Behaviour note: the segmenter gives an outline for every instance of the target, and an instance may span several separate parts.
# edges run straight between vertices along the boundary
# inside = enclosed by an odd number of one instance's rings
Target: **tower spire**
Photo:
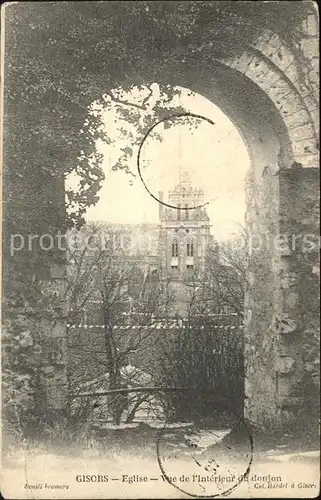
[[[180,166],[179,177],[179,185],[181,188],[188,189],[191,187],[191,182],[189,177],[188,172],[186,169],[182,169]]]

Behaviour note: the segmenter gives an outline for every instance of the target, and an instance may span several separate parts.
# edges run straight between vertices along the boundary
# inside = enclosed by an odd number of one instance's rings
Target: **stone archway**
[[[237,37],[218,53],[209,34],[193,44],[194,50],[188,53],[176,32],[173,44],[175,25],[163,25],[163,38],[155,56],[152,43],[145,61],[138,57],[142,41],[147,45],[152,36],[147,23],[144,29],[138,16],[125,24],[129,34],[124,34],[118,5],[103,7],[100,3],[68,7],[63,14],[57,4],[52,2],[48,12],[43,12],[43,6],[7,6],[8,16],[12,23],[6,33],[14,48],[5,48],[15,56],[12,65],[7,67],[5,126],[12,133],[4,143],[6,184],[14,187],[14,197],[8,190],[7,201],[12,213],[19,213],[19,224],[8,216],[5,227],[8,236],[25,226],[32,232],[46,231],[48,225],[58,228],[54,216],[58,211],[63,219],[63,173],[65,167],[75,161],[75,151],[80,149],[77,139],[89,104],[109,88],[156,81],[191,88],[214,102],[230,117],[240,132],[248,148],[252,165],[247,181],[247,222],[250,233],[260,241],[263,247],[249,256],[249,286],[246,305],[246,417],[264,427],[280,425],[295,417],[305,403],[295,387],[303,378],[308,365],[303,348],[318,325],[315,316],[316,248],[306,253],[292,246],[277,249],[265,243],[266,234],[272,241],[280,235],[316,235],[318,220],[315,204],[317,200],[318,131],[317,66],[317,35],[316,14],[312,5],[300,21],[301,33],[297,48],[289,47],[269,25],[239,47]],[[105,44],[105,36],[96,9],[106,9],[107,29],[118,33],[133,45],[133,57],[127,66],[121,59],[122,46],[118,47],[120,55],[116,57],[111,46]],[[19,51],[30,57],[34,80],[25,88],[16,90],[13,78],[19,71],[27,80],[32,77],[21,69],[23,62],[17,56]],[[50,273],[50,280],[63,281],[64,266],[55,255],[44,255],[43,265]],[[65,366],[60,369],[53,366],[61,385],[48,401],[53,407],[64,408]],[[31,273],[36,259],[25,253],[9,260],[7,272],[14,267],[16,262],[30,265]],[[65,324],[62,319],[52,335],[65,343]],[[106,68],[94,66],[92,61],[97,61],[97,55],[110,61],[110,74],[106,75]],[[64,111],[64,94],[75,105],[68,116]],[[54,25],[60,32],[61,55],[55,44]],[[179,7],[168,7],[170,13],[180,16],[184,2],[179,2]],[[63,165],[58,176],[48,176],[49,170],[59,166],[59,161]],[[40,61],[34,55],[39,42],[42,49]],[[53,74],[50,69],[53,60],[57,61],[57,74]],[[51,113],[56,105],[61,113],[52,120]],[[85,46],[80,39],[86,33],[91,42]],[[72,8],[79,17],[79,25],[75,28]],[[138,2],[144,11],[149,12],[151,6]],[[59,55],[67,58],[68,64],[59,63]],[[17,154],[11,143],[17,138]],[[41,155],[45,159],[47,170],[43,169]],[[75,72],[75,83],[69,76]],[[189,23],[194,15],[191,7]],[[91,31],[96,24],[97,34]]]
[[[246,360],[245,413],[248,419],[265,428],[293,424],[300,408],[304,403],[296,394],[296,387],[304,376],[305,355],[302,343],[309,342],[301,317],[306,290],[299,287],[304,273],[316,286],[317,278],[311,274],[317,260],[316,251],[302,255],[302,249],[291,248],[291,240],[309,233],[316,237],[316,211],[307,209],[304,225],[298,216],[298,208],[311,204],[311,198],[317,201],[317,177],[318,151],[317,128],[312,99],[307,102],[291,81],[289,76],[273,63],[268,64],[265,57],[254,51],[245,53],[234,60],[214,61],[210,72],[205,73],[198,66],[193,73],[180,74],[179,85],[193,89],[206,97],[221,108],[232,120],[240,132],[247,146],[251,162],[251,168],[246,182],[247,198],[247,227],[254,243],[260,241],[259,248],[249,256],[249,287],[246,300],[245,355]],[[295,200],[289,199],[289,193],[298,182],[301,186],[301,195]],[[284,236],[289,236],[288,248],[277,248],[276,241]],[[315,309],[317,301],[311,296],[311,307]]]

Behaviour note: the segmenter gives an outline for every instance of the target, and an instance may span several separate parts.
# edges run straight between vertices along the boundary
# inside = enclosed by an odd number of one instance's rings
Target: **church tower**
[[[191,274],[193,270],[204,270],[205,262],[206,250],[211,241],[210,227],[211,227],[208,215],[205,207],[204,194],[202,190],[192,186],[189,178],[187,172],[183,170],[180,174],[179,178],[179,182],[174,189],[168,192],[168,201],[166,202],[170,207],[160,204],[160,232],[161,262],[165,279],[169,278],[174,281],[185,281]],[[164,196],[160,192],[160,200]]]

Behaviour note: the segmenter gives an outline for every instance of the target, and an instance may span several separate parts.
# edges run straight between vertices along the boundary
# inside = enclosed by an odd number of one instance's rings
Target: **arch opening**
[[[292,164],[293,158],[291,143],[286,125],[272,101],[254,82],[234,69],[218,64],[213,64],[213,73],[210,77],[203,73],[186,74],[183,82],[180,74],[179,84],[172,87],[167,82],[162,87],[176,96],[177,90],[189,93],[191,97],[199,96],[205,101],[204,116],[209,117],[208,111],[211,106],[215,107],[217,113],[224,116],[238,141],[240,154],[230,150],[232,179],[243,170],[243,179],[246,169],[245,189],[242,181],[239,177],[238,187],[243,197],[243,212],[246,211],[245,220],[246,230],[252,241],[266,233],[272,239],[280,233],[280,200],[278,172]],[[128,103],[132,88],[124,87],[103,95],[102,99],[94,102],[92,107],[93,113],[100,113],[104,103],[116,109],[122,107],[123,146],[119,149],[123,156],[119,159],[119,151],[109,162],[109,171],[124,172],[129,175],[130,183],[134,185],[136,162],[131,165],[129,159],[134,156],[147,130],[152,128],[156,137],[152,137],[150,142],[159,143],[158,156],[164,145],[160,139],[162,134],[171,132],[175,127],[160,132],[157,128],[157,123],[178,110],[189,111],[188,107],[172,97],[173,103],[165,93],[160,92],[161,104],[157,109],[158,114],[153,112],[154,102],[149,108],[148,103],[156,88],[161,90],[162,84],[151,84],[135,88],[130,107]],[[262,246],[254,255],[250,256],[248,273],[258,277],[257,283],[249,285],[245,302],[245,321],[247,322],[246,345],[255,345],[255,350],[265,342],[267,356],[271,357],[275,348],[272,341],[267,340],[264,334],[271,326],[275,312],[279,309],[279,290],[275,288],[281,260],[281,256],[275,249]],[[260,414],[266,419],[266,414],[280,412],[276,407],[275,396],[277,381],[273,370],[270,375],[255,383],[257,392],[265,395],[262,401],[254,401],[254,411],[251,407],[253,401],[247,389],[245,404],[249,416],[261,406]],[[151,173],[149,179],[157,180],[156,185],[161,183],[161,176],[157,176],[157,162],[152,166],[145,151],[145,160]],[[170,268],[176,272],[179,268],[178,257],[178,248],[175,247]],[[186,126],[197,131],[201,124],[196,125],[188,121],[180,126]],[[245,351],[249,362],[247,369],[253,372],[252,357]],[[117,128],[117,118],[109,122],[113,133]],[[228,205],[227,198],[224,198],[220,213]],[[225,179],[228,171],[223,169],[219,180]],[[223,140],[223,148],[230,144],[226,136]],[[211,178],[208,174],[203,182],[205,187]],[[189,268],[193,268],[192,259],[189,255]],[[134,203],[129,207],[132,215]],[[217,236],[217,223],[213,232]],[[118,216],[123,209],[120,203]],[[127,130],[123,128],[126,122],[129,126]],[[245,386],[249,387],[250,375]],[[217,208],[214,199],[213,212]],[[133,142],[128,147],[128,138]],[[129,180],[122,176],[122,182]],[[176,178],[181,174],[177,169]],[[103,219],[99,214],[96,220]],[[200,165],[196,160],[194,167]],[[238,220],[239,225],[245,223]],[[222,225],[226,229],[226,221]],[[271,399],[275,404],[271,407]],[[214,174],[213,179],[215,184],[216,178]],[[258,295],[260,300],[254,300]]]

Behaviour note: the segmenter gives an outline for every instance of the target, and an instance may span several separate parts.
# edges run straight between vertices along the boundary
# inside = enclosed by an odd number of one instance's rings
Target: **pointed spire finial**
[[[191,183],[188,173],[189,172],[185,169],[180,169],[179,180],[179,186],[182,188],[188,189],[191,187]]]

